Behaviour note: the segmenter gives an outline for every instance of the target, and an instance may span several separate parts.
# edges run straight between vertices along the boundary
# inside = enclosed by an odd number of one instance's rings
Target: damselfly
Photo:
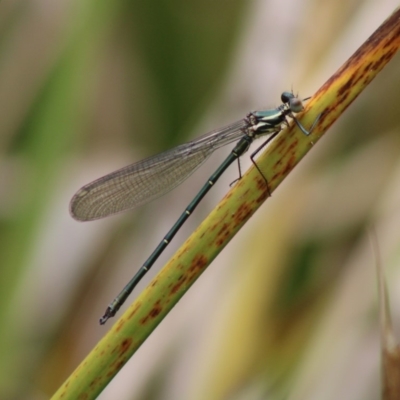
[[[237,144],[225,160],[208,180],[147,260],[121,292],[110,304],[99,323],[104,324],[110,317],[114,316],[138,283],[152,266],[199,203],[223,173],[230,165],[247,151],[254,140],[262,136],[268,136],[267,140],[249,157],[263,176],[254,160],[254,156],[281,131],[283,125],[289,125],[288,117],[292,118],[305,135],[309,135],[318,119],[315,120],[309,131],[305,129],[293,114],[300,112],[304,109],[302,102],[310,98],[301,100],[291,92],[284,92],[281,96],[282,104],[276,108],[260,111],[251,112],[243,119],[225,127],[212,131],[207,134],[187,143],[157,155],[145,159],[109,174],[81,188],[73,197],[70,204],[70,213],[77,220],[86,221],[98,219],[144,204],[163,195],[180,184],[218,148],[238,140]],[[239,180],[241,175],[239,163]]]

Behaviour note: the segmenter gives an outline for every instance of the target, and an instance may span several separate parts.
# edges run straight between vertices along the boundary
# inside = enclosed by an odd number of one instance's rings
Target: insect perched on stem
[[[293,114],[300,112],[304,109],[302,102],[310,98],[301,100],[291,92],[283,92],[281,96],[282,104],[276,108],[260,111],[250,112],[245,118],[227,126],[210,132],[203,136],[157,155],[145,159],[109,174],[82,187],[73,197],[70,204],[70,213],[76,220],[87,221],[103,218],[146,203],[165,194],[180,184],[217,149],[232,142],[239,140],[232,151],[201,189],[160,243],[131,280],[107,308],[104,315],[99,321],[103,325],[110,317],[114,316],[138,283],[152,266],[206,194],[230,165],[247,151],[254,140],[263,136],[268,136],[267,140],[249,157],[262,175],[254,159],[255,155],[273,139],[281,130],[283,125],[289,125],[288,117],[294,120],[297,125],[305,135],[309,135],[319,118],[315,120],[310,130],[306,130]],[[241,178],[240,163],[239,165],[239,179]]]

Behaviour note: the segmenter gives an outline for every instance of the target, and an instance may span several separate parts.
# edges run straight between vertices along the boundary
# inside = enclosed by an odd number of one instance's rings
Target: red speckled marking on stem
[[[120,355],[122,355],[128,351],[131,346],[133,341],[132,338],[125,338],[120,345],[119,352],[120,350]]]
[[[163,308],[160,304],[161,302],[162,301],[158,300],[157,301],[149,311],[147,315],[140,320],[140,324],[144,325],[148,323],[151,320],[155,318],[162,312]]]

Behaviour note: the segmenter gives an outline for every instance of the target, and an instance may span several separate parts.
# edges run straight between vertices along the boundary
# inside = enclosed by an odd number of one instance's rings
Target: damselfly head
[[[304,108],[302,101],[302,100],[297,97],[295,97],[289,100],[289,106],[291,111],[295,113],[301,112]]]
[[[302,100],[300,99],[291,92],[283,92],[281,96],[281,99],[283,103],[287,105],[288,110],[289,110],[295,113],[301,112],[304,108],[302,102]]]
[[[293,99],[295,98],[295,94],[294,96],[293,92],[283,92],[281,95],[281,101],[284,103],[289,103],[291,99]]]

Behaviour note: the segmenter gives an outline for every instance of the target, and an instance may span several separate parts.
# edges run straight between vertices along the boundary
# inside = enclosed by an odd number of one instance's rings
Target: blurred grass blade
[[[369,235],[372,248],[376,258],[376,263],[378,283],[378,294],[381,336],[381,375],[382,379],[381,386],[383,400],[395,400],[399,399],[400,393],[400,348],[399,343],[394,334],[391,315],[389,299],[386,282],[384,275],[384,270],[381,261],[378,242],[375,231],[371,230]]]
[[[81,364],[55,394],[53,399],[95,399],[103,389],[118,372],[207,267],[238,231],[269,196],[264,180],[256,170],[252,167],[226,196],[209,216],[189,238],[161,271]],[[268,180],[270,190],[274,191],[290,172],[295,167],[325,132],[391,59],[400,47],[400,10],[396,10],[325,84],[321,88],[307,105],[304,115],[298,117],[302,124],[308,128],[318,115],[323,113],[312,134],[308,137],[301,133],[295,124],[284,130],[259,158],[257,163]]]

